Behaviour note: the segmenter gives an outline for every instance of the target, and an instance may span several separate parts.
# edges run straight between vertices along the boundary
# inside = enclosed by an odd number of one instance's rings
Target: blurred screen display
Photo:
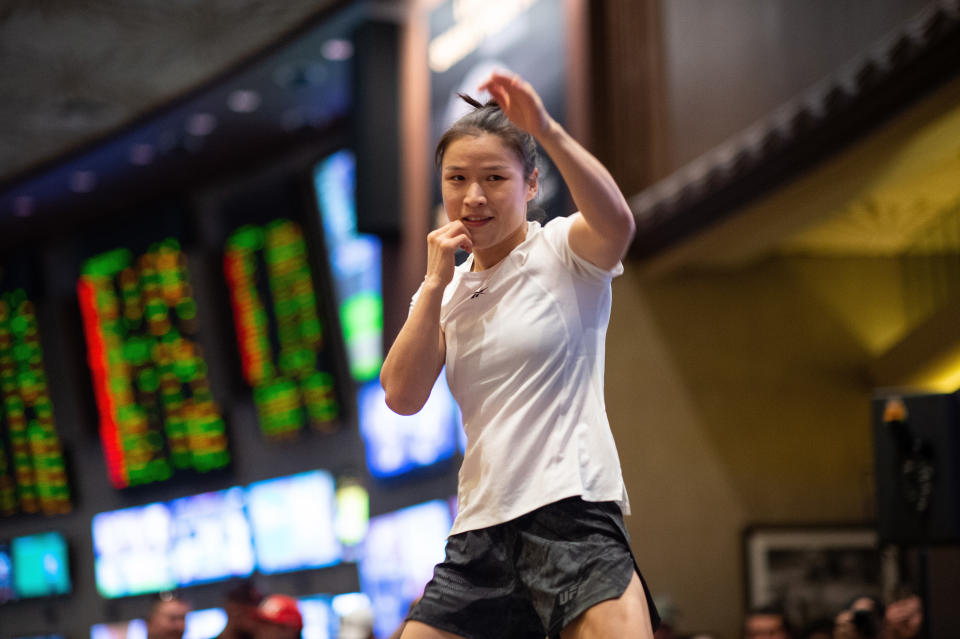
[[[198,341],[197,305],[188,276],[187,257],[175,237],[154,243],[141,255],[125,247],[107,251],[85,260],[76,286],[87,346],[87,354],[99,416],[100,437],[110,481],[115,488],[164,481],[180,470],[207,471],[228,466],[229,460],[224,421],[210,388],[206,365]]]
[[[92,529],[95,563],[95,578],[98,591],[107,598],[168,590],[176,587],[176,579],[169,560],[172,530],[172,516],[167,504],[156,503],[140,507],[131,508],[97,514],[93,518]]]
[[[147,633],[145,621],[138,619],[127,622],[123,622],[104,624],[97,624],[91,627],[90,639],[147,639]]]
[[[62,514],[71,511],[70,493],[61,443],[57,431],[44,362],[38,322],[34,305],[23,288],[0,290],[0,403],[4,407],[0,412],[0,517],[22,513]],[[5,271],[0,266],[0,285]]]
[[[253,534],[258,570],[267,574],[309,568],[323,567],[338,563],[341,558],[341,548],[335,532],[335,501],[334,482],[331,475],[323,471],[312,471],[306,473],[253,483],[246,490],[247,510]]]
[[[186,614],[184,639],[210,639],[219,635],[225,627],[227,622],[227,616],[225,610],[218,608],[192,611]],[[91,627],[90,639],[148,639],[146,621],[140,618],[124,622],[97,624]]]
[[[363,539],[366,533],[369,521],[369,496],[367,490],[357,482],[342,482],[336,489],[336,526],[337,536],[342,545],[346,547],[357,546]]]
[[[322,160],[316,167],[314,173],[314,186],[322,222],[338,305],[340,322],[346,346],[349,368],[354,379],[361,382],[372,380],[378,375],[382,362],[383,305],[381,287],[381,242],[377,236],[357,233],[355,198],[355,157],[351,151],[341,150]]]
[[[0,604],[10,601],[16,598],[14,589],[13,572],[13,564],[11,555],[9,545],[5,543],[0,543]]]
[[[375,622],[375,631],[378,636],[387,636],[396,629],[405,617],[411,604],[432,577],[435,565],[443,560],[446,540],[453,524],[447,500],[435,500],[372,518],[359,565],[359,572],[362,589],[372,602]]]
[[[224,247],[223,268],[229,291],[244,382],[252,389],[262,433],[271,438],[293,437],[307,423],[321,431],[333,431],[339,411],[333,374],[329,366],[323,323],[319,314],[306,239],[300,225],[291,220],[280,218],[261,225],[243,225],[229,236]]]
[[[208,639],[219,636],[227,624],[227,615],[224,609],[217,608],[198,610],[187,613],[186,618],[186,628],[182,639]]]
[[[448,388],[445,374],[441,372],[427,402],[417,414],[406,416],[395,413],[387,407],[383,388],[378,381],[366,384],[359,391],[358,401],[360,430],[365,444],[367,464],[371,474],[378,478],[394,477],[418,468],[426,467],[452,457],[457,447],[458,432],[463,431],[460,412]]]
[[[337,618],[334,614],[331,604],[331,598],[326,595],[313,595],[315,596],[301,597],[298,601],[298,608],[303,618],[304,626],[302,632],[302,639],[330,639],[337,636],[339,623]]]
[[[250,527],[245,514],[242,488],[235,487],[230,489],[181,498],[170,502],[169,507],[172,517],[172,537],[169,557],[176,582],[182,586],[239,576],[248,576],[254,571],[254,558]]]
[[[66,541],[60,533],[48,532],[33,535],[14,538],[11,544],[11,552],[14,568],[14,588],[16,595],[20,598],[40,597],[70,593],[71,584]]]

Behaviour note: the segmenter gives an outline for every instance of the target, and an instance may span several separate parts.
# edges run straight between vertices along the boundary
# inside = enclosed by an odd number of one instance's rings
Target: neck
[[[474,249],[473,254],[473,258],[472,271],[478,271],[485,270],[497,265],[501,261],[517,246],[524,241],[526,235],[527,223],[525,220],[517,227],[517,229],[500,242],[492,246],[481,249]]]

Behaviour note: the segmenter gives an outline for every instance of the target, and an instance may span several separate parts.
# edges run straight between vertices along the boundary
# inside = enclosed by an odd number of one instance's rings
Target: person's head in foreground
[[[744,639],[791,639],[792,636],[785,612],[780,607],[772,605],[752,609],[747,614],[744,621]]]
[[[165,593],[154,603],[146,620],[147,634],[148,639],[182,639],[186,626],[186,615],[190,611],[190,607],[186,602],[172,594]]]
[[[303,620],[295,599],[285,595],[276,594],[265,597],[257,609],[257,618],[259,622],[259,627],[257,635],[257,639],[300,639],[303,626]]]

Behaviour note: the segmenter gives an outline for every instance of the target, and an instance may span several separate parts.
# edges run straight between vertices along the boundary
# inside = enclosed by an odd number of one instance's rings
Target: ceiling
[[[280,40],[338,3],[334,0],[138,0],[7,0],[0,5],[0,85],[4,97],[0,105],[0,183],[117,129],[194,90]]]
[[[126,193],[163,190],[163,184],[181,183],[215,164],[250,156],[317,135],[348,111],[350,99],[350,37],[364,4],[345,0],[5,0],[0,2],[0,164],[0,245],[23,230],[57,219],[53,213],[68,200],[70,208],[101,208]]]

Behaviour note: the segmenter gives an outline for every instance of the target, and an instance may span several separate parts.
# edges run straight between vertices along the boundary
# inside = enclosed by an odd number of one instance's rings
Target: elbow
[[[385,395],[385,403],[390,410],[400,415],[408,416],[417,413],[422,407],[422,405],[418,405],[414,402],[409,401],[409,399],[402,394],[390,394],[388,391]]]
[[[384,390],[385,403],[390,410],[401,415],[412,415],[418,412],[422,407],[424,402],[417,403],[405,389],[399,388],[392,384],[381,375],[381,384]]]
[[[623,227],[622,232],[628,246],[632,241],[636,233],[636,220],[634,215],[628,204],[624,202],[624,207],[621,213]]]

